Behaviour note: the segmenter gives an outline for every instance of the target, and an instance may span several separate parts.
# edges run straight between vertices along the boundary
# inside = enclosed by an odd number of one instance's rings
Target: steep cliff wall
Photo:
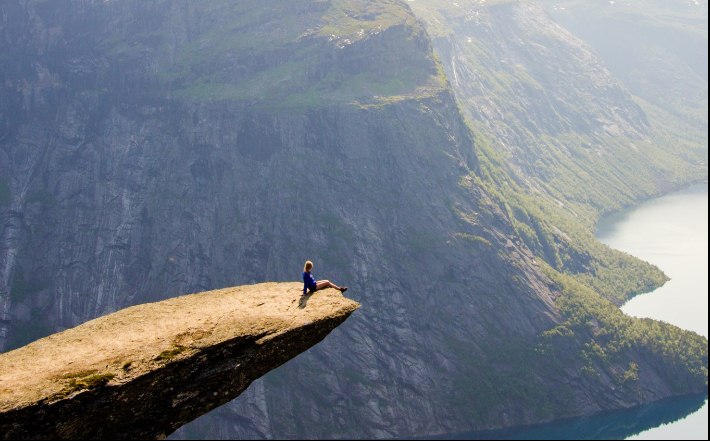
[[[260,376],[302,353],[320,341],[360,306],[332,289],[302,297],[300,283],[266,283],[217,290],[131,307],[37,341],[20,349],[0,355],[0,432],[3,439],[140,439],[163,438],[185,423],[236,397]]]

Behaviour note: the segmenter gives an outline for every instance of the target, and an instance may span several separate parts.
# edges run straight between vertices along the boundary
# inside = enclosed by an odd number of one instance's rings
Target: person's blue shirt
[[[303,276],[304,286],[303,290],[304,294],[308,291],[307,290],[315,291],[316,287],[316,281],[309,271],[307,272],[303,272]]]

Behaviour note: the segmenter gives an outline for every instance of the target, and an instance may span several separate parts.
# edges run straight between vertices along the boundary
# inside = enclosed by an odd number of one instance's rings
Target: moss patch
[[[112,373],[106,372],[102,373],[96,370],[86,370],[64,375],[62,379],[67,381],[67,385],[56,397],[67,396],[78,391],[95,389],[104,386],[116,376]]]
[[[180,345],[176,345],[176,346],[168,350],[163,351],[155,357],[155,361],[170,361],[188,349],[188,348]]]

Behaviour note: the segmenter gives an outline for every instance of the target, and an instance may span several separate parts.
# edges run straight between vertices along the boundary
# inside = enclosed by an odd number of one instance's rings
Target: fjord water
[[[598,223],[597,238],[609,246],[629,253],[656,265],[663,270],[670,279],[666,284],[650,293],[635,297],[623,306],[622,310],[629,315],[662,320],[708,337],[708,187],[706,182],[665,196],[653,199],[632,208],[604,218]],[[708,439],[708,410],[706,399],[704,405],[698,410],[675,422],[639,433],[632,439]]]

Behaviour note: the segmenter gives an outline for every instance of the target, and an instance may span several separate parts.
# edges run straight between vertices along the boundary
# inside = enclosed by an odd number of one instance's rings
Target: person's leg
[[[316,282],[316,290],[319,290],[327,288],[333,288],[338,290],[342,290],[340,287],[334,284],[328,280],[320,280]]]

